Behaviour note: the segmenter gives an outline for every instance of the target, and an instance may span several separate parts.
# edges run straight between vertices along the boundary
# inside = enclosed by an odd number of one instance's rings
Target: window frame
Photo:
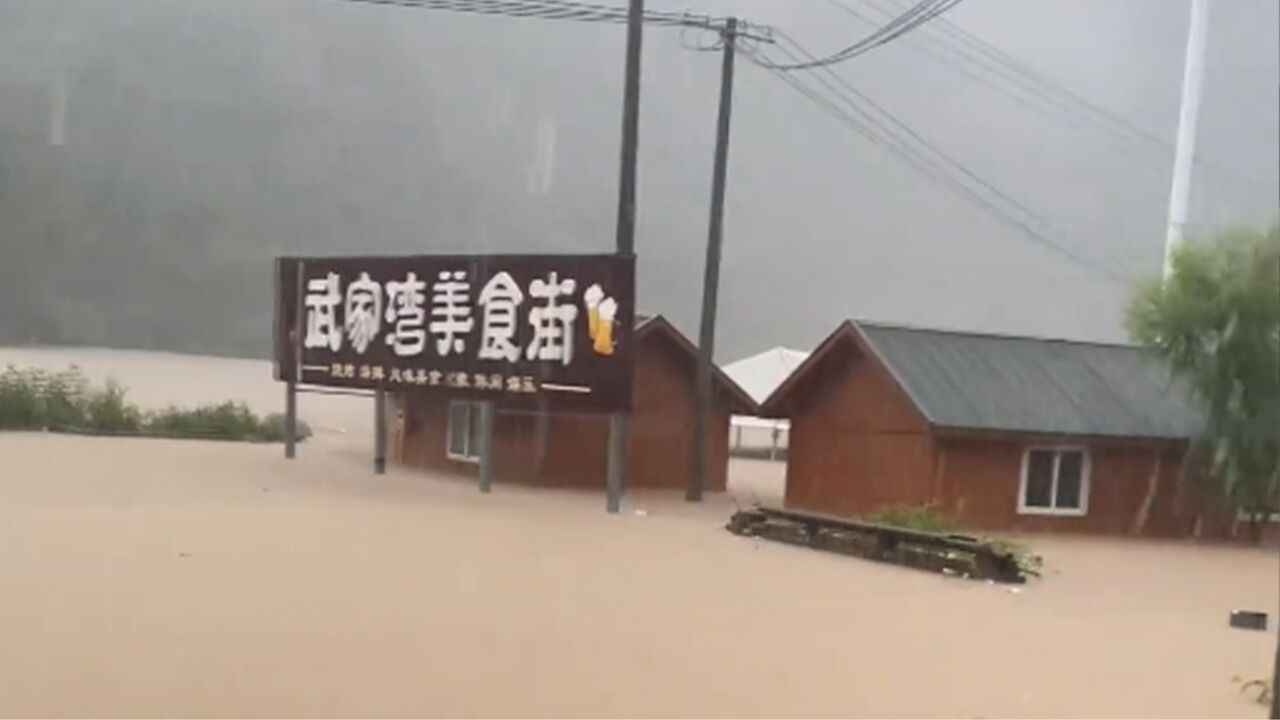
[[[476,464],[480,463],[480,448],[473,448],[471,427],[474,420],[472,416],[477,410],[477,403],[467,400],[450,400],[448,405],[446,427],[445,448],[447,458],[451,460]],[[454,406],[463,406],[466,410],[466,418],[461,430],[464,434],[464,450],[461,454],[453,451],[453,439],[455,430],[454,417]]]
[[[1020,479],[1017,500],[1017,512],[1021,515],[1041,515],[1071,517],[1082,517],[1088,514],[1091,479],[1091,458],[1087,447],[1076,445],[1036,445],[1025,447],[1022,455]],[[1079,502],[1078,507],[1069,508],[1030,506],[1026,505],[1026,496],[1031,454],[1038,451],[1051,452],[1054,458],[1052,482],[1050,488],[1051,502],[1057,503],[1057,493],[1062,454],[1066,452],[1078,452],[1081,456],[1081,472]]]

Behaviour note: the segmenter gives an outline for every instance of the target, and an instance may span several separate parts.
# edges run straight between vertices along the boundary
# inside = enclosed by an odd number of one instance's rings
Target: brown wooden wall
[[[939,439],[935,459],[943,482],[935,500],[939,506],[958,516],[966,526],[982,529],[1021,531],[1053,531],[1174,536],[1192,532],[1196,503],[1181,478],[1182,454],[1178,446],[1161,442],[1065,438],[1040,438],[1010,436],[991,438],[960,437]],[[1086,450],[1090,465],[1087,514],[1083,516],[1050,516],[1017,513],[1024,450],[1030,447],[1073,446]],[[1145,526],[1140,527],[1140,512],[1154,477],[1156,483]]]
[[[627,479],[629,487],[683,488],[689,475],[694,391],[694,362],[669,338],[659,332],[638,336],[635,360],[634,393]],[[528,413],[515,414],[498,411],[494,426],[494,481],[551,486],[604,488],[606,474],[609,421],[606,415],[547,415],[545,453],[540,452],[538,417]],[[390,441],[392,458],[410,466],[475,475],[479,468],[473,463],[449,459],[446,454],[448,399],[437,396],[418,395],[397,397],[394,404],[403,410],[404,426],[401,430],[393,422]],[[722,396],[711,429],[707,491],[724,491],[727,480],[729,412]]]
[[[968,527],[987,530],[1128,533],[1137,531],[1140,511],[1155,474],[1156,489],[1141,533],[1153,535],[1183,535],[1191,533],[1197,516],[1206,517],[1204,498],[1181,479],[1182,445],[1163,441],[1031,437],[1012,434],[936,434],[885,366],[850,338],[821,358],[794,394],[789,406],[791,433],[785,498],[788,506],[844,515],[864,515],[884,506],[933,504],[956,516]],[[1090,457],[1088,513],[1082,517],[1018,514],[1023,452],[1029,446],[1084,446]]]
[[[851,344],[842,351],[829,354],[816,369],[811,387],[792,414],[785,499],[789,506],[846,514],[864,514],[884,505],[917,504],[931,496],[931,439],[923,419],[883,366],[868,357]]]

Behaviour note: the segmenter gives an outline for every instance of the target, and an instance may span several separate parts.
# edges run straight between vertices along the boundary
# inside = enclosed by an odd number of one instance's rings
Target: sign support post
[[[386,463],[387,437],[386,406],[386,391],[380,388],[375,391],[374,397],[375,417],[375,438],[374,473],[380,475],[385,473]]]
[[[482,493],[490,493],[492,486],[494,473],[493,450],[493,434],[495,407],[492,401],[479,402],[482,444],[480,451],[480,477],[479,488]]]
[[[620,510],[621,498],[625,491],[625,469],[627,458],[627,446],[629,435],[629,417],[621,412],[610,415],[610,430],[608,448],[608,464],[606,481],[607,499],[607,512],[617,514]]]
[[[284,430],[285,434],[284,445],[286,459],[295,459],[296,453],[297,382],[291,379],[286,382],[286,393]]]
[[[296,455],[297,425],[297,386],[300,379],[301,369],[303,301],[304,263],[298,261],[295,273],[295,286],[294,313],[292,333],[292,367],[286,385],[286,401],[284,425],[285,439],[285,459],[294,459]],[[285,337],[289,338],[287,328]]]

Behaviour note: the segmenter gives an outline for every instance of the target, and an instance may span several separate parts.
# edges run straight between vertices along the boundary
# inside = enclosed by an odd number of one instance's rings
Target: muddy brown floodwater
[[[0,433],[0,714],[8,716],[1023,716],[1262,717],[1266,710],[1238,692],[1231,679],[1270,675],[1280,591],[1275,552],[1192,543],[1031,537],[1047,564],[1046,578],[1017,590],[729,535],[721,528],[736,504],[778,493],[782,465],[734,461],[733,494],[690,506],[676,493],[634,493],[621,516],[606,515],[602,494],[498,486],[485,497],[469,481],[395,469],[375,477],[368,455],[369,400],[307,397],[301,407],[320,432],[288,463],[279,446],[57,436],[38,433]],[[0,361],[58,367],[74,360],[93,376],[115,375],[145,404],[191,403],[239,396],[259,410],[275,410],[283,397],[265,362],[107,351],[0,349]],[[1229,629],[1228,613],[1237,607],[1271,611],[1271,632]]]

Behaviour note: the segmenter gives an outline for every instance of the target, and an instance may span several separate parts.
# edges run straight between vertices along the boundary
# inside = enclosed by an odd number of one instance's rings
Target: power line
[[[1122,140],[1142,140],[1159,144],[1164,141],[1152,134],[1139,129],[1113,113],[1092,103],[1071,91],[1059,82],[1032,69],[982,39],[975,36],[954,23],[944,19],[933,25],[936,31],[960,43],[963,47],[953,45],[947,46],[993,75],[1002,79],[1023,91],[1064,111],[1087,118],[1100,129],[1110,133]],[[891,0],[885,0],[885,4],[870,0],[855,0],[883,14],[891,15],[896,4]],[[827,0],[828,3],[848,14],[868,22],[876,22],[855,11],[841,0]]]
[[[955,179],[948,169],[958,172],[967,179],[995,197],[1006,206],[999,211],[1009,215],[1011,210],[1022,216],[1018,220],[1039,225],[1047,224],[1042,217],[990,183],[925,138],[827,66],[809,70],[826,89],[845,103],[861,120],[860,125],[884,147],[948,189],[957,190],[972,197],[981,190],[976,191],[966,183]],[[794,60],[798,61],[813,56],[792,38],[781,31],[776,31],[779,41],[778,50]],[[991,203],[987,198],[977,195],[976,199],[983,203]],[[829,80],[817,75],[820,70]],[[843,92],[831,83],[843,86]],[[779,70],[765,65],[777,74]]]
[[[1099,271],[1113,279],[1123,282],[1122,278],[1059,245],[1034,227],[1047,225],[1041,217],[951,157],[837,75],[827,65],[884,44],[945,12],[962,0],[924,0],[860,43],[862,48],[844,50],[822,61],[785,34],[763,27],[756,33],[739,32],[759,42],[773,42],[774,32],[794,49],[779,47],[792,62],[788,64],[773,63],[745,45],[741,50],[749,59],[765,67],[848,126],[938,184],[1069,259]],[[349,2],[541,19],[619,23],[627,21],[626,8],[563,0],[343,0]],[[722,29],[726,21],[703,15],[648,11],[642,19],[647,23],[689,28]],[[789,75],[793,70],[808,70],[830,93],[842,101],[852,115]],[[845,88],[846,94],[815,72],[819,69]],[[958,179],[952,171],[966,177],[968,182]],[[873,108],[875,116],[857,101]]]
[[[916,20],[901,26],[892,32],[887,34],[878,40],[873,47],[878,47],[891,41],[923,25],[958,5],[963,0],[945,0],[935,6],[920,14]]]
[[[866,37],[851,45],[824,57],[802,62],[788,64],[766,63],[766,67],[778,70],[800,70],[831,65],[848,60],[888,43],[939,16],[959,4],[963,0],[921,0]]]
[[[809,73],[835,100],[804,84],[794,72],[783,71],[762,63],[751,53],[749,57],[839,121],[929,179],[966,200],[970,204],[1021,232],[1025,236],[1079,265],[1095,271],[1116,282],[1127,285],[1127,280],[1109,268],[1078,254],[1050,237],[1027,221],[991,199],[981,191],[947,173],[936,159],[932,160],[870,113],[857,102],[811,69]],[[814,56],[780,30],[774,32],[782,42],[776,47],[796,64]],[[965,167],[963,174],[1014,207],[1030,212]],[[890,122],[901,129],[936,155],[948,157],[894,117]],[[828,68],[821,68],[847,89],[853,88]],[[887,110],[875,104],[876,110],[884,116],[893,117]],[[867,99],[865,95],[857,93],[859,97]]]
[[[626,8],[622,7],[576,2],[568,0],[340,0],[344,2],[437,10],[510,17],[589,22],[600,22],[622,24],[627,20]],[[657,11],[647,11],[643,17],[644,23],[657,25],[712,28],[719,26],[716,19],[706,15]]]
[[[498,16],[549,20],[622,24],[627,23],[627,7],[578,2],[571,0],[340,0],[346,2]],[[721,32],[726,26],[727,18],[687,12],[659,11],[646,10],[641,17],[645,24],[660,26],[703,29]],[[772,29],[767,26],[754,25],[739,21],[738,35],[755,43],[772,43]]]
[[[998,92],[1014,102],[1078,129],[1091,128],[1107,135],[1136,152],[1128,154],[1135,159],[1150,159],[1149,152],[1157,149],[1172,152],[1172,143],[1103,106],[1080,95],[1060,80],[1036,70],[1008,53],[946,18],[941,18],[931,26],[936,32],[933,41],[949,52],[945,56],[928,46],[923,39],[913,45],[952,69]],[[1257,179],[1200,158],[1198,164],[1221,175],[1258,186],[1266,185]],[[854,0],[860,4],[889,18],[902,9],[894,0]],[[868,24],[876,25],[879,21],[852,8],[843,0],[825,0],[833,7]],[[981,72],[970,70],[955,60],[967,63]],[[1164,170],[1147,165],[1144,169],[1162,172]]]
[[[924,137],[828,66],[821,66],[820,70],[837,83],[847,92],[872,109],[876,114],[908,136],[914,144],[921,146],[941,164],[952,168],[993,195],[1037,225],[1046,225],[1047,221],[1040,215],[986,180]],[[779,30],[775,34],[795,50],[804,55],[809,54],[792,38]],[[881,129],[892,134],[892,130],[885,128],[882,124],[878,124]],[[780,46],[780,50],[786,49]]]

